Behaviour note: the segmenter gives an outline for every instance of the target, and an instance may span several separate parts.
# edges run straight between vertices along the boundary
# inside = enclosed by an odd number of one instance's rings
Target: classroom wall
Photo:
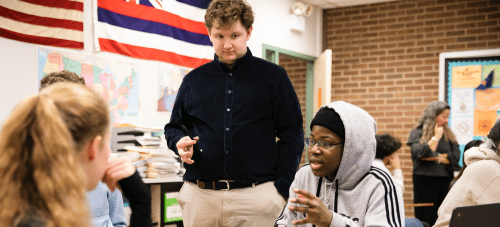
[[[306,18],[305,32],[298,32],[290,30],[289,18],[294,0],[275,0],[271,1],[247,0],[254,10],[255,16],[254,29],[248,45],[254,56],[262,57],[262,43],[312,56],[317,56],[321,53],[322,27],[322,11],[316,7],[312,16]],[[6,39],[0,37],[0,76],[3,80],[0,84],[0,102],[2,106],[0,113],[0,124],[1,126],[16,104],[24,98],[37,93],[38,89],[36,49],[37,45]],[[156,89],[157,67],[160,62],[141,60],[115,54],[95,51],[93,43],[92,8],[93,0],[84,0],[84,50],[76,50],[44,46],[39,47],[68,52],[86,54],[136,63],[139,65],[140,87],[140,108],[138,120],[139,125],[154,126],[165,124],[169,119],[169,115],[156,112],[157,98]]]
[[[406,144],[408,135],[417,122],[423,110],[431,101],[438,100],[439,88],[439,53],[446,52],[500,48],[500,2],[493,0],[403,0],[388,3],[324,10],[326,28],[325,32],[328,48],[333,50],[332,83],[332,100],[343,100],[359,106],[369,112],[378,123],[378,133],[390,133],[402,141],[403,145],[400,154],[405,181],[404,204],[413,203],[412,165],[410,149]],[[406,217],[414,217],[414,209],[406,207]]]
[[[285,69],[292,84],[297,95],[301,108],[303,120],[303,129],[305,133],[307,131],[305,127],[306,125],[306,78],[307,62],[303,60],[300,60],[292,56],[284,54],[279,54],[279,65]],[[302,153],[301,159],[299,165],[299,167],[305,164],[306,158],[306,153],[305,148]],[[308,134],[304,136],[309,136]]]

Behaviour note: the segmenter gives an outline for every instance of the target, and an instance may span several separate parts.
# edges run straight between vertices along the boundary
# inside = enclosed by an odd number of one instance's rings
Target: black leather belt
[[[187,180],[190,182],[195,184],[201,189],[223,190],[237,189],[241,188],[254,187],[254,186],[260,184],[258,183],[254,183],[246,184],[235,182],[232,180],[221,180],[215,181],[195,180]]]

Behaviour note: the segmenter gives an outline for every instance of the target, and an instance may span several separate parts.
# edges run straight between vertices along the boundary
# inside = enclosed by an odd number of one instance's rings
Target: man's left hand
[[[309,223],[313,224],[319,227],[326,226],[330,226],[333,216],[332,212],[328,209],[327,205],[322,202],[319,198],[305,190],[299,189],[292,190],[297,194],[298,198],[291,198],[289,202],[300,204],[305,206],[291,206],[288,208],[292,211],[304,213],[306,216],[306,218],[300,220],[296,220],[292,221],[292,225],[301,225]]]

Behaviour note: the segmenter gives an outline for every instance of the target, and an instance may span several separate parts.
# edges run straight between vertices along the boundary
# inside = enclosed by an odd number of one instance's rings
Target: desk
[[[183,182],[181,177],[175,176],[177,177],[165,178],[144,178],[142,179],[145,184],[149,186],[151,193],[152,203],[151,201],[152,209],[151,208],[152,216],[152,220],[153,224],[157,223],[156,226],[161,227],[169,226],[171,225],[179,227],[183,227],[182,221],[169,222],[165,223],[164,194],[168,192],[178,192],[182,186]]]

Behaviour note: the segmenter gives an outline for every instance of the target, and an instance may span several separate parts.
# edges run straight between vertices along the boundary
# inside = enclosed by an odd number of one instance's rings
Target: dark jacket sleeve
[[[185,117],[184,102],[186,91],[187,83],[185,77],[178,91],[174,104],[171,115],[170,122],[165,125],[164,130],[165,138],[167,142],[168,147],[178,155],[178,151],[176,145],[179,140],[183,137],[186,136],[183,131],[174,126],[178,123],[182,123],[183,117]]]
[[[411,147],[412,160],[414,161],[422,158],[427,157],[435,156],[435,154],[430,148],[427,143],[420,143],[420,141],[422,134],[422,130],[417,129],[413,129],[410,133],[407,145]]]
[[[455,143],[450,143],[451,150],[448,154],[448,160],[450,161],[452,170],[455,171],[460,171],[461,169],[460,164],[459,166],[460,154],[459,145]]]
[[[118,182],[120,184],[123,193],[128,200],[129,201],[132,212],[130,220],[130,227],[151,227],[152,220],[151,217],[151,194],[149,188],[145,185],[140,176],[137,170],[133,175],[127,178],[123,179]]]
[[[276,179],[274,183],[279,193],[288,200],[289,192],[289,188],[293,180],[298,167],[304,146],[303,141],[304,134],[302,126],[303,120],[300,105],[297,96],[285,70],[282,68],[277,82],[278,88],[275,97],[275,105],[274,107],[276,124],[275,129],[276,136],[280,139],[277,143],[278,147],[279,156]]]

